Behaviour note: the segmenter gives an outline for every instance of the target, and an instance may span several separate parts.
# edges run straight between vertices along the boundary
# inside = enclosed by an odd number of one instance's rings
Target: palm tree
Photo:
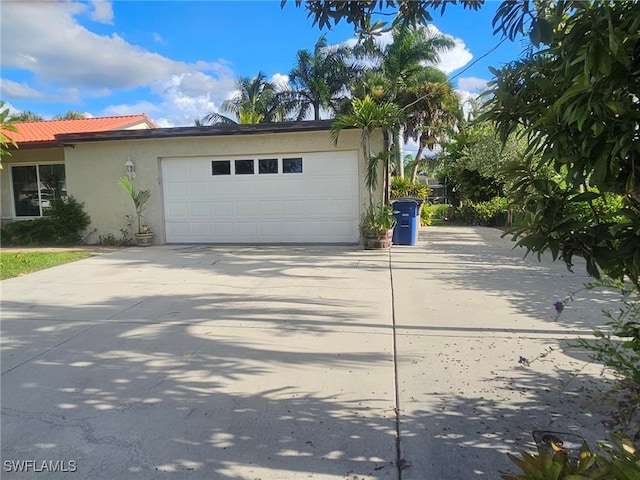
[[[284,120],[292,107],[289,92],[280,88],[272,82],[268,81],[263,73],[259,72],[257,76],[252,78],[246,77],[241,77],[236,80],[237,93],[230,99],[224,101],[221,106],[222,111],[233,114],[236,119],[217,113],[211,113],[205,117],[205,121],[212,124],[230,123],[235,124],[252,124],[264,122],[276,122]]]
[[[341,130],[350,127],[355,127],[362,130],[362,141],[364,157],[368,160],[365,176],[365,182],[369,191],[370,206],[372,210],[374,206],[373,193],[377,186],[378,177],[377,168],[380,160],[388,160],[387,152],[383,151],[376,155],[371,155],[371,136],[376,129],[381,128],[386,129],[395,127],[402,122],[402,113],[396,104],[390,103],[377,103],[369,95],[362,98],[354,98],[351,103],[352,109],[351,113],[345,113],[337,115],[331,126],[330,133],[332,140],[337,144]],[[387,185],[385,184],[383,203],[387,201]]]
[[[417,98],[407,94],[407,90],[414,90],[423,83],[424,72],[426,67],[437,63],[440,53],[454,47],[454,41],[442,35],[434,34],[425,28],[407,25],[398,25],[392,29],[392,43],[372,50],[370,45],[367,56],[376,63],[375,74],[368,74],[364,79],[364,84],[370,95],[382,102],[393,102],[405,109],[410,108],[410,102],[415,102]],[[393,142],[396,146],[395,152],[396,170],[399,176],[404,177],[404,166],[402,150],[402,139],[408,135],[412,137],[415,133],[412,129],[417,128],[418,124],[414,123],[409,125],[401,123],[393,133]],[[414,106],[413,111],[417,111],[418,105],[425,105],[418,102]]]
[[[313,109],[314,119],[319,121],[321,108],[328,110],[337,111],[337,106],[345,96],[346,87],[356,74],[358,69],[354,64],[349,64],[348,60],[352,55],[351,49],[345,45],[331,46],[327,45],[326,35],[322,34],[316,42],[313,53],[306,50],[299,50],[296,55],[296,64],[289,74],[290,81],[294,88],[294,94],[298,103],[298,120],[302,119],[308,114],[309,109]]]
[[[85,114],[77,111],[70,110],[63,114],[59,114],[53,117],[54,120],[74,120],[87,118]]]
[[[403,137],[404,143],[411,138],[418,143],[418,150],[413,160],[410,164],[412,181],[416,180],[418,169],[426,160],[425,154],[427,150],[433,151],[437,145],[441,144],[447,139],[453,128],[459,121],[460,108],[458,95],[444,73],[434,68],[428,67],[413,79],[413,84],[408,86],[398,94],[398,100],[404,107],[406,121],[404,126]]]
[[[12,116],[12,120],[15,122],[34,122],[45,121],[44,117],[32,111],[26,110]]]

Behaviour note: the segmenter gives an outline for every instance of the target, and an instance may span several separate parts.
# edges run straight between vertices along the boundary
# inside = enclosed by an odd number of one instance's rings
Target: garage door
[[[358,241],[359,196],[358,191],[358,159],[356,151],[323,153],[204,158],[162,158],[162,168],[166,233],[167,243],[354,243]]]

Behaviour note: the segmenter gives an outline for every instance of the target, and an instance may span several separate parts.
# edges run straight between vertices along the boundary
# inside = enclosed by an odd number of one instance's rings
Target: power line
[[[455,75],[450,78],[451,81],[469,69],[479,61],[487,56],[494,51],[503,43],[508,39],[507,37],[503,37],[495,46],[482,55],[472,62],[466,67]]]
[[[503,37],[496,45],[482,55],[472,62],[465,68],[449,79],[450,81],[454,79],[469,69],[479,61],[487,56],[494,51],[503,43],[507,40],[507,37]],[[402,108],[403,111],[412,106],[418,103],[430,95],[426,94],[408,105]]]

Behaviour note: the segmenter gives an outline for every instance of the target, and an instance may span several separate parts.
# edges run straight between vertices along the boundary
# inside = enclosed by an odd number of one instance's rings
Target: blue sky
[[[72,109],[96,116],[146,113],[162,127],[193,125],[193,120],[218,109],[221,102],[232,94],[235,79],[239,76],[254,76],[260,71],[273,80],[284,81],[293,64],[297,50],[311,49],[322,32],[312,25],[304,8],[296,8],[293,0],[280,9],[280,0],[252,1],[71,1],[4,1],[0,2],[1,38],[1,72],[0,97],[15,111],[30,110],[49,118]],[[434,13],[434,26],[441,32],[456,39],[456,48],[443,56],[440,67],[453,78],[453,83],[464,97],[474,93],[492,78],[487,66],[498,66],[517,58],[523,49],[522,45],[508,41],[469,68],[469,65],[497,45],[501,38],[492,34],[491,20],[499,2],[488,1],[479,12],[464,10],[459,6],[449,6],[444,16]],[[340,43],[354,38],[352,26],[343,22],[326,33],[329,43]]]

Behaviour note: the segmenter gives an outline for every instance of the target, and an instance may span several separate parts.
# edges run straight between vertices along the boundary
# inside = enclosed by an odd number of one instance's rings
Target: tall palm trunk
[[[405,178],[404,157],[404,138],[405,126],[401,124],[398,129],[396,133],[397,138],[395,139],[397,148],[396,147],[397,153],[396,151],[397,159],[396,157],[397,165],[397,175],[401,178]]]

